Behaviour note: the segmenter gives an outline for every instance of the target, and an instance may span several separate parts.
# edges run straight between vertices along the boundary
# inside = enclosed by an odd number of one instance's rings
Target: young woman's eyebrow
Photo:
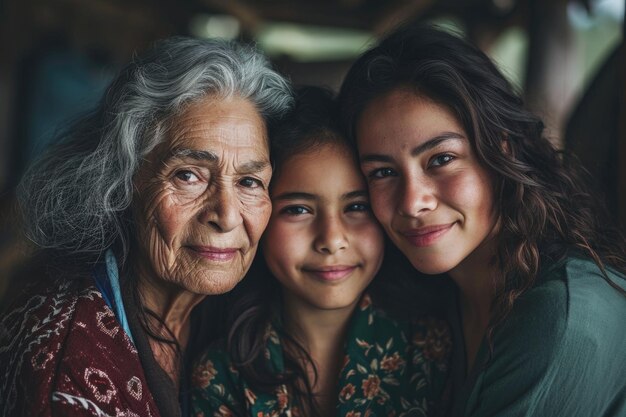
[[[462,141],[467,139],[464,136],[458,133],[452,132],[445,132],[432,138],[418,146],[412,149],[411,156],[416,156],[429,150],[437,146],[446,141],[453,140],[460,140]]]
[[[445,132],[439,135],[438,135],[419,145],[411,150],[411,156],[416,156],[439,145],[443,142],[450,140],[466,140],[466,137],[458,133],[452,132]],[[365,154],[360,157],[360,163],[371,162],[393,162],[393,158],[389,156],[381,154]]]

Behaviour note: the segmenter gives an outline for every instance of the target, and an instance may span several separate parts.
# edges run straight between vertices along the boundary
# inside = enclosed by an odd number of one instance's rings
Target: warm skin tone
[[[478,161],[467,134],[457,119],[447,108],[416,94],[408,88],[398,88],[374,100],[366,107],[357,124],[357,139],[361,168],[367,179],[374,213],[391,239],[419,271],[428,274],[448,273],[459,287],[468,370],[472,365],[490,318],[490,307],[494,292],[493,284],[497,272],[490,262],[495,252],[492,239],[496,222],[493,189],[489,174]]]
[[[223,99],[209,97],[191,105],[180,115],[174,119],[164,141],[148,155],[135,180],[134,216],[137,227],[138,253],[134,256],[133,273],[137,274],[139,292],[146,307],[162,318],[184,350],[189,336],[189,317],[192,310],[206,295],[228,292],[240,281],[250,266],[260,238],[271,213],[268,187],[272,172],[269,160],[269,149],[264,121],[251,103],[238,97]],[[178,369],[171,349],[156,341],[150,340],[157,361],[176,384],[178,380]]]
[[[290,334],[306,348],[316,365],[318,379],[313,387],[322,415],[333,415],[337,399],[337,378],[343,362],[343,346],[348,322],[363,292],[378,270],[382,261],[384,247],[382,231],[370,212],[365,181],[360,174],[357,161],[344,144],[325,144],[309,152],[293,156],[284,162],[280,172],[274,180],[271,191],[273,210],[270,222],[262,240],[263,254],[271,271],[281,284],[283,291],[285,325]],[[312,382],[313,374],[311,368],[309,374]]]

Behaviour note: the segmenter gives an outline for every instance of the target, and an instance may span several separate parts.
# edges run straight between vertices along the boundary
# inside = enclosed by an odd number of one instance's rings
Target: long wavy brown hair
[[[359,58],[347,74],[339,96],[342,123],[348,137],[355,143],[355,126],[365,106],[374,99],[396,88],[412,88],[416,95],[424,96],[451,110],[464,127],[479,161],[495,180],[494,199],[499,221],[494,262],[501,272],[501,279],[496,284],[496,295],[492,305],[492,318],[486,333],[490,341],[494,329],[504,320],[518,297],[534,285],[541,269],[563,260],[571,254],[590,258],[598,265],[605,279],[619,292],[625,291],[607,277],[605,267],[609,266],[622,273],[626,272],[626,246],[623,233],[612,222],[598,196],[594,196],[575,157],[555,149],[544,135],[544,125],[540,119],[525,109],[521,98],[487,56],[476,47],[455,35],[427,25],[411,25],[397,30]]]

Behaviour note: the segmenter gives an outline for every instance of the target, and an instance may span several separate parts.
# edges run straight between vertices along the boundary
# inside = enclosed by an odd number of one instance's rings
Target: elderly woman
[[[186,415],[185,357],[198,327],[191,312],[207,295],[223,293],[236,286],[249,267],[272,209],[267,190],[272,171],[269,156],[267,125],[287,111],[293,101],[288,83],[268,66],[267,60],[249,47],[227,42],[175,38],[158,43],[151,51],[122,71],[94,112],[79,120],[44,157],[29,170],[22,183],[21,202],[27,234],[47,255],[44,284],[32,290],[4,317],[0,325],[0,415],[23,416],[82,415],[169,416]]]

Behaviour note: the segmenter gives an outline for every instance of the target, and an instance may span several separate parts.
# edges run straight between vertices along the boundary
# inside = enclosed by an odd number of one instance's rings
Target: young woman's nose
[[[406,216],[416,216],[435,209],[437,205],[437,200],[433,191],[432,185],[428,179],[412,177],[404,180],[400,188],[397,197],[397,209],[400,214]]]
[[[333,216],[325,216],[316,222],[317,234],[314,243],[315,250],[322,253],[333,254],[348,247],[348,237],[344,226],[340,218]]]
[[[207,197],[205,209],[201,213],[201,222],[208,224],[220,232],[225,233],[234,229],[243,223],[243,218],[241,214],[241,206],[234,187],[224,186],[219,186]]]

